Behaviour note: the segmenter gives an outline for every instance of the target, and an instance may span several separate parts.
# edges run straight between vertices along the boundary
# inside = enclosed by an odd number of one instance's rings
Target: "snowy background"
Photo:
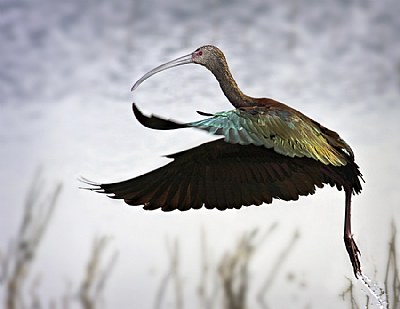
[[[46,182],[42,190],[50,190],[53,183],[62,182],[64,187],[56,210],[33,266],[32,275],[41,273],[39,293],[44,300],[61,298],[67,282],[79,282],[95,235],[112,235],[111,250],[119,250],[119,258],[105,290],[105,308],[151,308],[161,278],[168,266],[164,239],[177,237],[180,242],[186,308],[196,308],[197,298],[195,292],[200,270],[200,230],[204,227],[215,261],[227,249],[233,246],[238,236],[254,228],[266,229],[274,222],[280,222],[272,239],[261,248],[250,269],[255,289],[269,272],[278,255],[296,229],[300,231],[300,238],[277,277],[267,299],[272,308],[295,307],[336,308],[348,305],[338,296],[348,285],[346,278],[353,278],[351,266],[342,239],[344,208],[344,194],[330,187],[295,202],[276,201],[271,205],[224,212],[203,210],[180,213],[147,212],[87,191],[79,190],[79,175],[100,182],[120,181],[147,172],[168,162],[163,156],[214,139],[205,133],[192,130],[169,132],[154,131],[141,127],[131,113],[131,102],[135,101],[143,111],[182,121],[201,119],[194,111],[217,112],[231,108],[212,75],[200,66],[188,65],[164,72],[148,80],[133,94],[129,90],[134,81],[156,65],[186,54],[205,44],[215,44],[224,51],[233,74],[242,90],[252,96],[273,98],[288,104],[337,132],[352,146],[366,182],[362,194],[353,198],[353,231],[361,252],[363,270],[379,282],[383,281],[391,219],[400,227],[398,192],[400,137],[400,2],[396,0],[333,1],[301,0],[269,1],[236,1],[222,0],[194,1],[178,0],[62,1],[40,0],[34,1],[0,0],[0,250],[4,251],[20,223],[25,195],[38,167],[42,166]],[[353,280],[363,298],[362,285]],[[288,281],[288,273],[294,274],[294,280]]]

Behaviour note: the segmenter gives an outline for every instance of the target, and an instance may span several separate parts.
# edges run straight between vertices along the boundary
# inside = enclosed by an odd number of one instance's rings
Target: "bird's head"
[[[193,52],[189,54],[175,59],[166,63],[160,65],[148,72],[144,75],[138,80],[136,82],[131,89],[131,91],[135,90],[142,82],[157,73],[168,69],[174,67],[182,65],[191,63],[203,65],[210,70],[213,71],[213,69],[218,67],[221,63],[226,64],[226,61],[224,55],[221,50],[214,46],[210,45],[206,45],[197,49]]]
[[[198,64],[202,65],[210,69],[216,66],[222,59],[225,60],[225,57],[222,51],[218,48],[212,45],[206,45],[201,47],[196,50],[191,54],[192,62]]]

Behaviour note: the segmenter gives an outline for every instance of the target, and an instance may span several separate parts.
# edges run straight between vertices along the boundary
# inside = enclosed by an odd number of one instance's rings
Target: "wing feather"
[[[160,208],[164,211],[178,210],[186,210],[203,206],[221,210],[265,203],[271,203],[274,198],[286,200],[296,200],[303,195],[314,194],[316,186],[321,187],[325,184],[335,185],[340,189],[346,187],[357,193],[361,191],[361,176],[357,164],[349,161],[347,165],[338,167],[327,165],[310,158],[292,158],[278,154],[274,150],[252,145],[244,145],[226,143],[222,138],[170,156],[174,160],[166,165],[148,173],[129,180],[115,183],[99,184],[88,182],[92,190],[106,194],[113,198],[122,199],[129,205],[141,205],[150,210]]]

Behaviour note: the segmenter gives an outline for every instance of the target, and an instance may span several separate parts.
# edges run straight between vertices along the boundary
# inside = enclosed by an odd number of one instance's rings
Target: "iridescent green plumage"
[[[311,125],[296,114],[281,110],[270,110],[262,108],[252,108],[251,110],[242,108],[218,113],[214,114],[213,117],[198,121],[185,124],[189,127],[194,127],[205,130],[212,134],[219,135],[223,135],[225,142],[244,145],[252,144],[258,146],[263,146],[269,149],[273,149],[280,154],[291,157],[306,157],[314,159],[326,164],[331,164],[335,166],[343,166],[347,164],[347,160],[344,154],[330,145],[317,125]]]

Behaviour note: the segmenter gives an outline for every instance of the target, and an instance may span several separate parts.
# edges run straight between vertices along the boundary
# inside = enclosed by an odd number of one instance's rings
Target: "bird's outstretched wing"
[[[347,170],[351,168],[358,170],[356,164],[339,167],[323,164],[315,160],[307,158],[290,158],[279,154],[272,150],[252,145],[243,145],[226,143],[222,138],[169,156],[173,161],[166,165],[148,173],[129,180],[116,183],[102,184],[86,182],[93,187],[87,189],[107,194],[110,198],[123,199],[130,205],[142,205],[149,210],[160,208],[164,211],[197,209],[203,206],[210,209],[215,208],[221,210],[265,203],[271,203],[274,198],[285,200],[296,200],[301,196],[315,193],[315,187],[322,187],[324,183],[336,186],[340,189],[344,186],[349,188],[354,187],[353,182],[358,182],[359,187],[354,190],[361,190],[358,179],[347,179],[348,175],[354,175]]]
[[[335,140],[323,131],[328,131],[332,134],[336,133],[324,128],[315,123],[292,112],[273,108],[268,109],[264,108],[243,108],[217,113],[208,118],[198,121],[182,124],[177,123],[171,120],[167,120],[154,116],[148,117],[142,114],[133,103],[133,110],[139,122],[148,127],[155,129],[173,129],[185,127],[192,127],[208,131],[209,133],[217,135],[223,135],[225,142],[234,144],[264,146],[265,148],[272,149],[278,153],[290,157],[304,157],[311,158],[327,165],[340,166],[346,165],[350,156],[341,150],[342,149],[352,153],[350,147],[336,134]]]

